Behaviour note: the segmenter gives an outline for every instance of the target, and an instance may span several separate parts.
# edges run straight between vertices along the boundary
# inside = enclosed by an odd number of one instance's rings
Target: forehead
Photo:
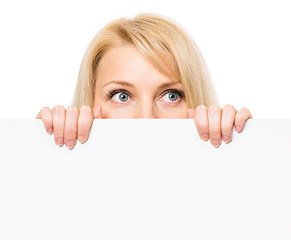
[[[109,49],[104,55],[101,59],[98,65],[96,76],[96,81],[103,85],[107,82],[114,80],[118,80],[125,79],[136,83],[140,80],[154,81],[158,83],[162,82],[177,81],[176,79],[170,79],[155,68],[138,49],[135,45],[127,45],[125,46],[115,46]]]

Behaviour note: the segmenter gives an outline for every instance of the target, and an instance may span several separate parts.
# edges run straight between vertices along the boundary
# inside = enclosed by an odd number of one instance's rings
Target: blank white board
[[[233,132],[233,140],[228,144],[223,143],[217,148],[199,138],[194,120],[188,119],[94,119],[89,139],[84,145],[79,143],[70,151],[66,146],[60,147],[54,143],[54,136],[46,133],[42,121],[38,119],[2,119],[0,125],[0,239],[60,240],[95,239],[101,240],[122,239],[158,239],[187,239],[260,240],[291,239],[291,120],[248,120],[244,130],[240,133]]]

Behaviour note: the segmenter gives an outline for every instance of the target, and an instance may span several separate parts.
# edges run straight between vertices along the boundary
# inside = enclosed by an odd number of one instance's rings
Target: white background
[[[221,107],[228,103],[232,105],[238,110],[244,107],[248,107],[255,119],[268,118],[291,118],[291,93],[291,73],[290,69],[291,57],[291,4],[289,0],[269,1],[247,0],[243,1],[225,0],[160,1],[154,0],[141,1],[131,0],[114,1],[110,0],[102,1],[62,1],[58,0],[44,1],[0,1],[0,29],[1,33],[0,44],[0,118],[35,118],[40,109],[45,106],[52,108],[57,105],[70,106],[77,79],[80,64],[87,46],[95,35],[104,25],[121,16],[132,17],[139,13],[148,12],[157,13],[171,18],[180,24],[193,38],[204,56],[217,91]]]

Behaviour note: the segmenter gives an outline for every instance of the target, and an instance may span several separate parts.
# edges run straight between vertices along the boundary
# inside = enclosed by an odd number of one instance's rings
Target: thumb
[[[188,113],[188,117],[186,118],[190,119],[194,119],[195,110],[193,109],[187,109]]]
[[[101,119],[102,117],[102,108],[101,104],[96,104],[98,105],[94,106],[93,111],[93,119]]]

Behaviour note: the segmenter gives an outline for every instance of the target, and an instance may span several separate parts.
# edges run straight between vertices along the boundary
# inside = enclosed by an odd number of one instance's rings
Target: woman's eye
[[[129,95],[125,92],[119,92],[115,93],[112,97],[115,102],[127,102],[129,98]]]
[[[169,101],[167,100],[166,102],[178,102],[179,100],[177,101],[177,99],[181,98],[179,99],[183,98],[184,94],[183,96],[184,93],[181,91],[174,90],[176,91],[171,90],[173,91],[168,91],[164,94],[161,96],[166,98],[170,100]]]
[[[116,103],[124,103],[128,102],[128,101],[131,96],[131,94],[125,90],[121,89],[117,89],[119,90],[114,90],[110,91],[107,95],[108,99],[114,99],[112,100]],[[185,95],[184,96],[184,91],[178,90],[176,90],[172,89],[174,90],[169,90],[163,93],[160,99],[165,99],[161,102],[175,103],[179,102]]]
[[[116,89],[109,91],[106,95],[108,100],[112,99],[113,97],[113,102],[117,104],[122,104],[128,101],[128,98],[131,97],[131,94],[125,90],[123,89]]]

